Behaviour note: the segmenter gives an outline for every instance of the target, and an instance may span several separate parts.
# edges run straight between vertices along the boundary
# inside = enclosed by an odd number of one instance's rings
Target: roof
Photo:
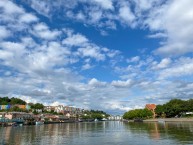
[[[150,110],[154,110],[156,107],[156,105],[154,104],[146,104],[146,108]]]

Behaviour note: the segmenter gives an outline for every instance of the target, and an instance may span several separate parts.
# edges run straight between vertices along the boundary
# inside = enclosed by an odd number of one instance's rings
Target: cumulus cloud
[[[38,20],[38,19],[35,15],[29,14],[23,14],[22,16],[21,14],[20,21],[22,22],[29,23],[33,22],[37,22]]]
[[[177,77],[188,76],[193,74],[193,60],[190,58],[183,58],[179,59],[176,63],[174,63],[172,67],[168,68],[165,69],[160,72],[160,78],[164,78]]]
[[[91,79],[88,83],[90,85],[96,87],[102,87],[106,85],[106,82],[101,82],[99,81],[95,78]]]
[[[23,14],[24,12],[23,8],[20,7],[10,1],[1,1],[0,3],[0,7],[3,8],[3,11],[8,14]]]
[[[192,8],[193,2],[190,0],[184,1],[180,1],[175,0],[171,1],[170,1],[163,5],[157,8],[151,12],[150,16],[147,20],[148,25],[151,30],[159,31],[163,31],[162,36],[164,33],[167,37],[167,39],[163,46],[162,46],[156,50],[156,54],[169,55],[169,56],[174,55],[178,55],[193,51],[192,43],[193,43],[191,38],[189,36],[193,35],[193,24],[192,26],[193,20],[192,21],[193,12]]]
[[[166,38],[168,36],[164,33],[159,32],[157,33],[148,35],[147,37],[150,38]]]
[[[96,98],[93,100],[97,102],[101,98],[105,99],[104,95],[109,94],[103,90],[107,83],[96,79],[92,79],[87,83],[80,82],[85,78],[76,71],[80,67],[75,67],[74,63],[78,63],[78,66],[82,66],[82,70],[93,68],[92,61],[104,61],[107,57],[111,60],[121,53],[116,50],[110,50],[107,48],[102,47],[90,41],[86,36],[79,33],[74,33],[73,30],[66,28],[59,30],[52,28],[47,24],[39,19],[37,15],[29,13],[12,2],[8,1],[15,11],[4,9],[5,6],[0,2],[2,8],[3,6],[3,13],[1,17],[2,22],[8,23],[17,22],[13,25],[6,25],[0,26],[0,31],[2,32],[0,35],[0,67],[2,68],[0,71],[0,96],[14,96],[22,98],[28,101],[44,103],[46,105],[53,104],[53,102],[63,102],[60,104],[71,105],[84,108],[90,108],[93,104],[92,100],[93,93]],[[11,14],[11,19],[7,19],[3,14]],[[13,33],[18,36],[16,40],[11,33]],[[86,104],[81,104],[83,99]],[[16,27],[21,29],[12,29]],[[108,92],[111,89],[107,87]],[[93,106],[97,109],[100,107]],[[4,38],[12,38],[8,39],[4,40]],[[16,17],[13,17],[13,12]],[[19,86],[18,84],[23,84]]]
[[[115,87],[119,87],[117,88],[121,87],[119,88],[126,87],[131,87],[133,85],[133,81],[131,80],[123,81],[117,80],[119,81],[112,81],[111,85]]]
[[[93,66],[88,63],[87,63],[82,66],[82,70],[87,70],[92,68]]]
[[[88,41],[88,39],[84,36],[80,34],[75,34],[71,36],[70,36],[63,40],[63,44],[71,46],[84,46]]]
[[[160,63],[157,63],[155,62],[152,68],[155,69],[160,69],[167,68],[171,63],[171,59],[169,58],[166,58],[162,59]]]
[[[62,0],[58,2],[50,0],[46,1],[37,0],[35,1],[26,0],[24,3],[33,9],[33,13],[11,1],[0,1],[0,8],[2,13],[0,15],[1,22],[0,23],[0,93],[1,96],[14,96],[19,97],[28,101],[44,103],[46,105],[56,105],[61,104],[90,109],[100,109],[114,113],[121,113],[128,110],[136,108],[143,108],[145,103],[164,103],[172,98],[181,98],[185,99],[192,98],[193,92],[192,78],[193,70],[193,59],[189,56],[169,58],[173,54],[178,55],[187,53],[193,50],[192,41],[191,37],[193,32],[192,25],[192,0],[182,1],[176,0],[165,2],[154,0],[142,0],[130,1],[122,0],[118,2],[113,0],[95,0],[91,1],[85,0]],[[95,27],[100,32],[110,32],[109,29],[116,31],[118,25],[126,27],[148,29],[151,31],[146,38],[159,38],[160,47],[152,54],[127,58],[118,50],[114,50],[101,46],[89,39],[89,35],[67,28],[56,29],[55,25],[51,27],[50,23],[54,23],[53,19],[59,19],[65,21],[77,21],[84,24],[85,28]],[[95,67],[100,67],[100,71],[104,76],[103,80],[96,77],[99,75],[95,71]],[[78,4],[82,4],[87,5],[82,7],[77,11]],[[167,55],[166,57],[155,56],[154,54]],[[45,21],[39,17],[41,15],[46,16]],[[110,80],[106,75],[113,76]],[[59,10],[61,15],[55,15]],[[92,67],[92,73],[89,72]],[[137,101],[139,105],[135,105]],[[92,74],[98,75],[94,76]]]
[[[131,25],[134,20],[135,20],[135,16],[134,15],[131,11],[129,4],[127,2],[123,2],[123,4],[122,2],[119,10],[119,15],[122,20],[128,25]]]
[[[55,39],[61,34],[61,32],[57,30],[49,30],[48,26],[47,25],[43,23],[41,23],[34,25],[34,27],[32,33],[33,34],[36,36],[41,38],[50,40]]]
[[[6,38],[11,35],[10,31],[8,30],[7,29],[5,26],[0,26],[0,39]]]
[[[102,8],[107,9],[114,9],[112,0],[105,0],[107,1],[101,0],[92,0],[95,2],[99,4]]]
[[[78,54],[82,57],[90,57],[94,58],[99,61],[101,60],[105,60],[105,55],[102,53],[101,52],[100,48],[96,46],[88,45],[88,46],[81,48],[78,49]]]
[[[139,56],[134,56],[136,57],[132,57],[132,58],[127,60],[128,63],[133,62],[137,62],[141,59],[140,58]]]

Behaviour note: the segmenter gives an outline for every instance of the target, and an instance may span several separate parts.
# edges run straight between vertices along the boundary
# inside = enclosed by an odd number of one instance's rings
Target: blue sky
[[[142,108],[148,103],[162,104],[173,98],[188,99],[193,98],[193,40],[191,36],[193,36],[193,0],[182,1],[174,0],[118,0],[60,0],[56,1],[50,0],[45,1],[39,0],[0,0],[0,96],[15,96],[30,102],[40,102],[46,105],[68,105],[88,109],[100,109],[115,114],[120,114],[131,109]]]

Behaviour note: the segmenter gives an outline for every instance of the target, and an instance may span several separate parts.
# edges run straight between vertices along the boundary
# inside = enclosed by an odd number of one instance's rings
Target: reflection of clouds
[[[74,144],[78,145],[79,144],[90,145],[90,144],[94,145],[103,144],[127,144],[128,142],[131,144],[142,144],[147,145],[157,143],[162,144],[168,143],[175,144],[183,144],[185,140],[187,142],[192,143],[193,127],[193,123],[164,123],[166,124],[160,123],[127,123],[116,121],[111,121],[109,122],[98,122],[76,123],[50,124],[39,126],[34,126],[12,127],[0,128],[0,145],[4,140],[4,144],[24,145],[29,144],[34,144],[41,145],[48,144],[52,145],[59,144],[65,144],[69,145]]]

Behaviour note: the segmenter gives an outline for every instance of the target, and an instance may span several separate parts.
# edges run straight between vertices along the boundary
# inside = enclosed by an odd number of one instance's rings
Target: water
[[[54,124],[50,124],[38,126],[33,126],[11,127],[0,127],[0,144],[5,145],[61,145],[122,145],[173,145],[178,145],[193,144],[193,123],[131,123],[127,123],[117,121],[113,122],[102,122],[80,123],[72,123]]]

